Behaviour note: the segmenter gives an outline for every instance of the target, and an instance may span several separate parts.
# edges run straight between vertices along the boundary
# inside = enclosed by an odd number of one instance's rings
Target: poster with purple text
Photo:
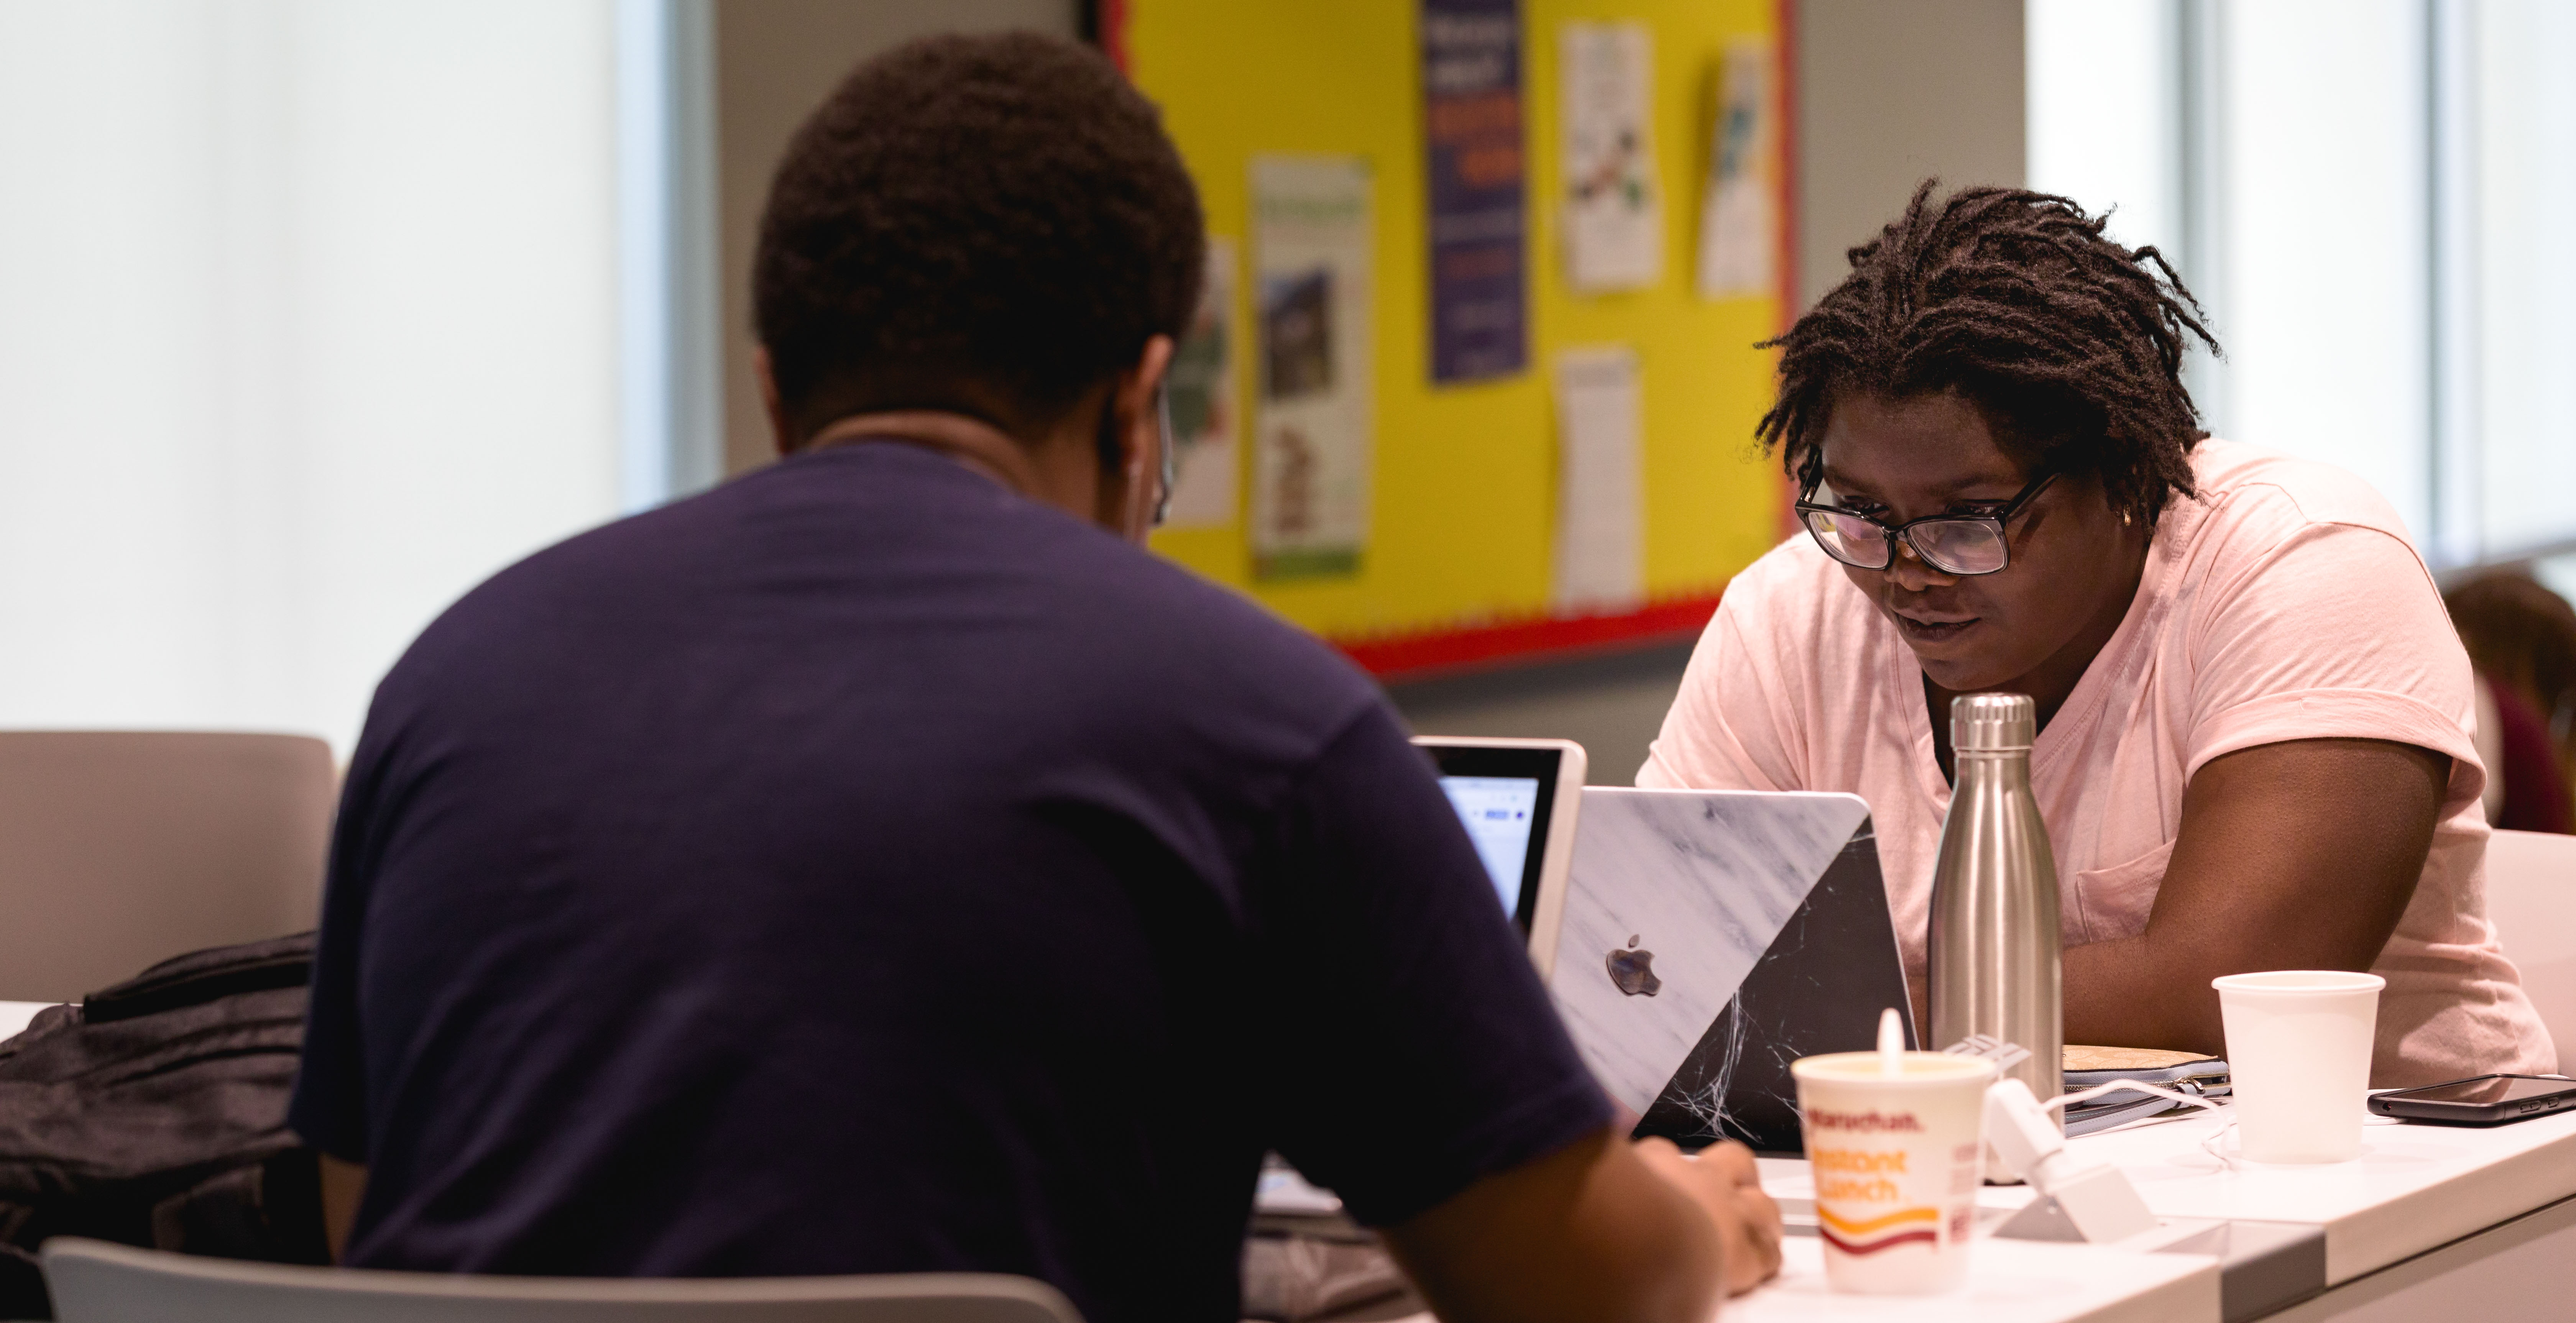
[[[1434,383],[1468,382],[1518,373],[1528,362],[1525,168],[1518,0],[1420,0],[1428,182],[1431,372]]]

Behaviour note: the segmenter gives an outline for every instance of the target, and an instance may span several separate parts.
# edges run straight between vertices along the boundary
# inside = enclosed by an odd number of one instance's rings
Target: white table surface
[[[1784,1241],[1782,1272],[1774,1280],[1724,1304],[1718,1323],[1787,1323],[1792,1320],[1903,1320],[1907,1323],[2217,1323],[2221,1316],[2219,1260],[2205,1255],[2140,1253],[2111,1248],[1986,1239],[1972,1249],[1970,1281],[1960,1292],[1928,1297],[1840,1295],[1827,1291],[1820,1238],[1793,1234]],[[1393,1323],[1436,1323],[1432,1314],[1417,1312]]]
[[[2190,1323],[2220,1319],[2220,1261],[2205,1255],[2140,1253],[2114,1248],[1984,1238],[1972,1246],[1968,1286],[1956,1293],[1931,1297],[1882,1297],[1833,1294],[1827,1291],[1819,1237],[1791,1236],[1784,1241],[1781,1276],[1723,1309],[1723,1320],[1899,1319],[1927,1323]]]
[[[2140,1253],[2110,1248],[1985,1239],[1972,1248],[1970,1282],[1960,1291],[1930,1298],[1831,1294],[1825,1282],[1821,1239],[1794,1235],[1784,1241],[1781,1275],[1745,1296],[1729,1301],[1720,1312],[1720,1323],[1787,1323],[1792,1320],[1903,1320],[1907,1323],[2217,1323],[2220,1317],[2219,1260],[2203,1255]],[[1431,1314],[1404,1317],[1396,1323],[1435,1323]]]
[[[2340,1283],[2576,1194],[2576,1112],[2485,1128],[2400,1124],[2378,1117],[2365,1127],[2363,1156],[2336,1164],[2280,1165],[2223,1161],[2202,1146],[2227,1123],[2222,1116],[2208,1115],[2071,1141],[2070,1150],[2120,1166],[2159,1217],[2303,1223],[2324,1227],[2328,1284]],[[2215,1147],[2232,1156],[2236,1138],[2231,1132]]]
[[[2550,1116],[2487,1129],[2398,1124],[2379,1117],[2366,1126],[2364,1155],[2346,1163],[2293,1166],[2248,1163],[2234,1157],[2235,1139],[2224,1112],[2168,1120],[2069,1141],[2074,1154],[2120,1166],[2169,1230],[2141,1238],[2148,1246],[2173,1241],[2177,1230],[2235,1220],[2320,1227],[2325,1239],[2325,1286],[2341,1284],[2576,1194],[2576,1114]],[[1791,1236],[1782,1279],[1739,1302],[1741,1318],[1977,1318],[2047,1320],[2154,1318],[2170,1323],[2219,1318],[2219,1261],[2204,1255],[2142,1252],[2138,1249],[1982,1239],[1975,1248],[1969,1293],[1945,1298],[1881,1302],[1822,1294],[1821,1243],[1806,1234]],[[1812,1223],[1812,1181],[1802,1160],[1763,1159],[1763,1183],[1792,1223]],[[2019,1208],[2033,1197],[2027,1187],[1987,1187],[1979,1202],[1992,1211]],[[2068,1280],[2076,1287],[2039,1296],[2027,1284]]]

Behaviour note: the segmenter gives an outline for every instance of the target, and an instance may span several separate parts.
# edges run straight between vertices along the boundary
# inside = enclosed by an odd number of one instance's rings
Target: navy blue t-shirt
[[[307,1041],[290,1123],[317,1148],[370,1168],[349,1260],[373,1267],[580,1275],[794,1275],[963,1269],[1022,1272],[1054,1282],[1093,1320],[1237,1318],[1240,1241],[1261,1154],[1275,1147],[1373,1224],[1404,1220],[1483,1176],[1550,1152],[1609,1121],[1433,775],[1371,683],[1328,650],[1245,601],[922,448],[876,441],[796,457],[709,493],[572,539],[493,577],[432,624],[382,682],[349,773],[333,848]]]

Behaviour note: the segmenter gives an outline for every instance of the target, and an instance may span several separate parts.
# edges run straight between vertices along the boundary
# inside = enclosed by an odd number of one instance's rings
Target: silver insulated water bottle
[[[1937,1051],[1979,1034],[2027,1049],[2029,1056],[2003,1073],[2023,1080],[2043,1102],[2061,1093],[2063,1035],[2059,898],[2052,851],[2031,787],[2030,754],[2036,727],[2034,702],[2025,694],[1985,693],[1954,698],[1951,715],[1955,778],[1933,877],[1928,937],[1930,1046]]]

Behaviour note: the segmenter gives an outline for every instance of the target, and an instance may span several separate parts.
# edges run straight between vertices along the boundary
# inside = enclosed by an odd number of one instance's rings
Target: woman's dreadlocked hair
[[[1777,399],[1756,430],[1765,450],[1776,447],[1803,491],[1822,479],[1821,437],[1831,408],[1854,392],[1897,400],[1954,389],[1977,406],[2006,450],[2036,464],[2098,475],[2113,510],[2154,522],[2171,496],[2195,494],[2187,452],[2206,435],[2180,375],[2187,332],[2217,352],[2198,305],[2156,248],[2127,249],[2103,236],[2105,223],[2066,198],[2023,190],[1976,186],[1935,202],[1936,180],[1924,181],[1899,219],[1849,254],[1852,273],[1772,345],[1783,347]]]

